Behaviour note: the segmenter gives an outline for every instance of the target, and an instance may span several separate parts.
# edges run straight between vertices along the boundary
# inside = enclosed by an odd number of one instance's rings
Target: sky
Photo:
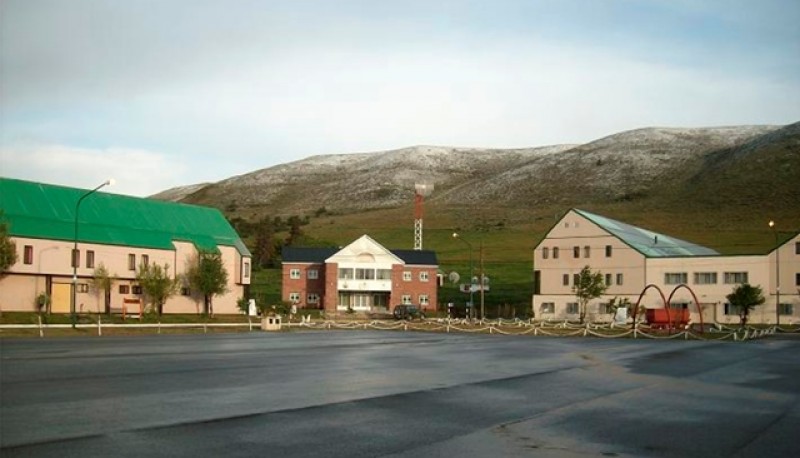
[[[622,131],[644,127],[696,127],[760,124],[784,125],[800,119],[800,0],[441,0],[283,0],[1,0],[0,5],[0,176],[92,189],[112,176],[117,184],[107,191],[144,197],[172,187],[219,180],[315,155],[388,150],[416,145],[511,148],[587,142]]]

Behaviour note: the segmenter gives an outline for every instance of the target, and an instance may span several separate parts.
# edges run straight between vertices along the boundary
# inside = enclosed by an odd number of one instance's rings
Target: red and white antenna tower
[[[435,186],[431,183],[426,183],[415,183],[414,228],[414,250],[422,250],[423,244],[423,207],[424,197],[429,195],[433,190]]]

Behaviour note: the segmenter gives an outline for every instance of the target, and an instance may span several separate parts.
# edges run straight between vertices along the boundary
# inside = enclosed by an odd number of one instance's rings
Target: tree
[[[8,224],[5,220],[4,213],[0,208],[0,280],[5,274],[6,270],[17,262],[17,256],[16,245],[10,238],[8,231]],[[0,314],[2,314],[2,310],[0,307]]]
[[[0,276],[4,275],[5,271],[17,262],[17,256],[16,245],[10,238],[8,231],[8,224],[5,220],[4,216],[4,212],[0,209]]]
[[[272,220],[267,217],[261,219],[257,226],[256,232],[256,237],[254,253],[254,263],[261,267],[273,266],[276,253],[276,245],[274,237],[275,228]]]
[[[579,274],[576,282],[572,289],[578,299],[580,307],[580,323],[583,324],[585,320],[588,303],[593,299],[597,298],[603,295],[607,288],[602,273],[598,272],[592,272],[588,265],[583,268]]]
[[[301,244],[304,238],[304,233],[301,228],[304,222],[299,216],[291,216],[287,222],[289,226],[289,234],[285,241],[285,245],[290,246],[296,246]],[[305,224],[307,224],[306,220]]]
[[[102,262],[94,271],[91,282],[92,286],[98,293],[102,292],[104,296],[104,313],[108,314],[110,313],[111,291],[114,283],[116,279],[114,274],[112,276]]]
[[[141,285],[143,294],[149,299],[151,312],[155,312],[160,316],[163,312],[163,306],[168,299],[177,292],[179,282],[169,276],[169,265],[166,264],[162,267],[156,263],[150,264],[141,263],[136,277],[139,284]]]
[[[729,303],[738,309],[740,318],[740,324],[743,328],[746,324],[751,310],[765,302],[761,286],[753,286],[747,283],[739,285],[735,286],[732,292],[726,296]]]
[[[191,288],[198,291],[203,295],[204,301],[204,314],[208,314],[213,316],[213,296],[227,293],[228,274],[224,267],[220,253],[200,252],[188,269],[187,278]]]

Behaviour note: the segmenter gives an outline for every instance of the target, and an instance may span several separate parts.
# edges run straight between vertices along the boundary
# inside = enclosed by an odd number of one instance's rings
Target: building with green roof
[[[580,314],[579,303],[573,290],[579,273],[586,265],[594,272],[600,272],[607,288],[605,294],[589,304],[588,318],[597,321],[610,321],[612,310],[606,305],[613,299],[637,302],[642,297],[641,304],[648,308],[663,308],[668,300],[672,308],[689,308],[693,322],[739,323],[738,311],[727,303],[726,297],[738,285],[745,283],[761,286],[768,300],[750,315],[750,323],[800,323],[800,234],[795,234],[766,253],[751,255],[723,255],[710,248],[579,209],[571,209],[550,229],[534,250],[534,277],[533,312],[537,319],[577,320]]]
[[[76,307],[78,312],[98,312],[106,307],[104,298],[90,287],[95,270],[103,265],[116,279],[109,303],[110,309],[137,308],[144,302],[135,279],[140,264],[153,262],[169,266],[170,275],[180,279],[200,252],[220,253],[229,277],[228,293],[213,299],[216,313],[237,313],[236,300],[243,296],[244,287],[250,283],[250,253],[234,229],[217,209],[106,193],[0,177],[0,204],[9,233],[18,250],[18,260],[0,280],[0,306],[5,310],[36,310],[35,300],[41,293],[50,296],[52,312],[69,312],[73,269],[71,254],[74,242],[78,244],[77,256]],[[181,294],[170,299],[164,309],[165,313],[192,313],[200,310],[203,301],[185,285]],[[78,202],[83,196],[77,216]]]

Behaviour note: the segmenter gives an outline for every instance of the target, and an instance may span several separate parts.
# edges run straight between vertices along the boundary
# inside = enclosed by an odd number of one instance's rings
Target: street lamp
[[[73,273],[70,310],[70,314],[72,326],[74,329],[76,326],[76,304],[77,282],[77,269],[79,261],[78,250],[78,231],[79,227],[78,223],[80,206],[83,200],[105,186],[113,186],[116,181],[112,178],[107,180],[98,186],[82,195],[78,200],[75,207],[74,234],[72,256]]]
[[[775,227],[775,221],[770,220],[768,224],[772,230],[775,238],[775,242],[776,266],[776,329],[780,324],[780,265],[779,258],[780,248],[778,238],[778,232]]]
[[[463,238],[456,232],[452,233],[452,237],[461,241],[467,244],[469,248],[470,277],[469,286],[469,292],[470,318],[472,314],[472,309],[474,306],[473,298],[474,292],[472,281],[473,283],[473,254],[472,256],[473,250],[472,245],[468,241]]]

